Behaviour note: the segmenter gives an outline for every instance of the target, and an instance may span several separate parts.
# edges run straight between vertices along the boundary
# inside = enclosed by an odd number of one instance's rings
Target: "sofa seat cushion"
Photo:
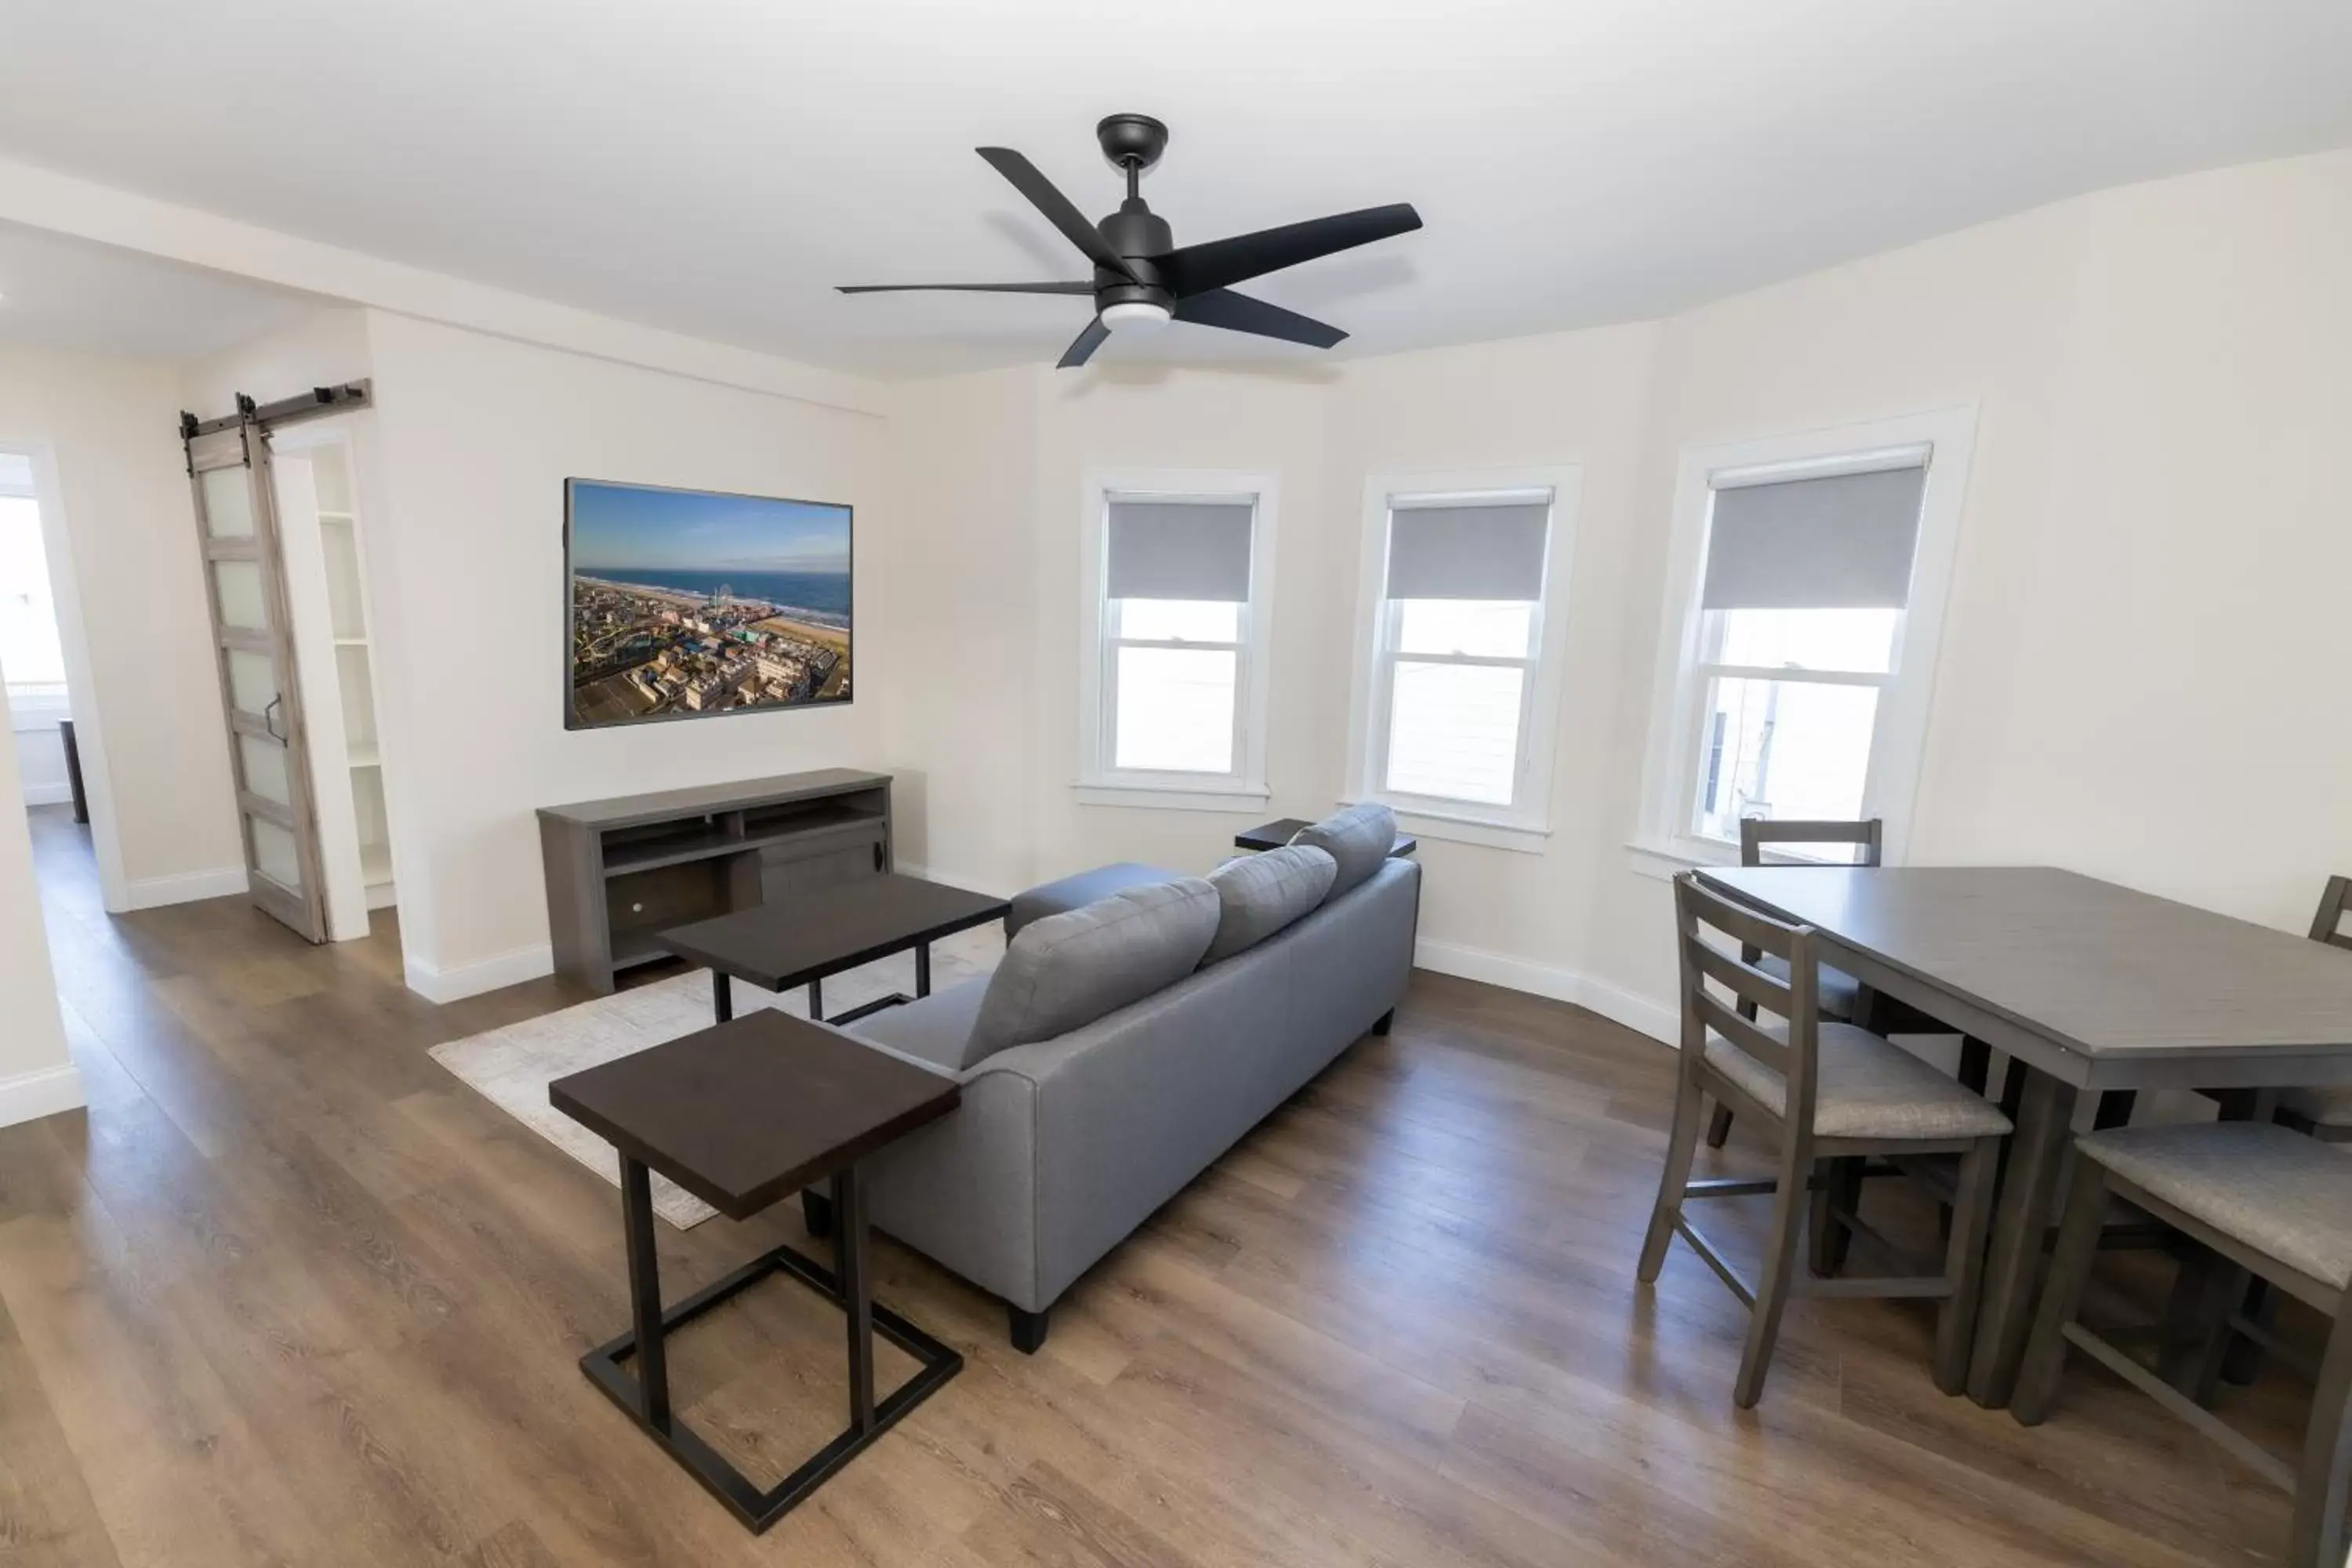
[[[1324,901],[1337,876],[1337,862],[1329,853],[1311,846],[1295,845],[1227,861],[1205,879],[1218,891],[1220,916],[1216,932],[1201,962],[1204,967],[1245,950],[1313,911]]]
[[[1079,909],[1045,916],[1019,929],[989,982],[960,1067],[967,1068],[1000,1050],[1059,1037],[1174,984],[1195,969],[1217,931],[1220,905],[1216,889],[1201,878],[1182,878],[1129,889]]]
[[[1082,908],[1132,888],[1167,883],[1180,879],[1181,873],[1131,862],[1120,862],[1099,867],[1033,888],[1013,897],[1003,924],[1008,940],[1037,919]]]
[[[2011,1122],[1996,1106],[1888,1040],[1850,1024],[1820,1023],[1813,1131],[1821,1137],[1937,1141],[2000,1136],[2011,1131]],[[1781,1073],[1710,1030],[1704,1046],[1706,1061],[1773,1113],[1786,1115],[1787,1085]],[[1768,1036],[1786,1044],[1786,1023],[1763,1019],[1759,1025]]]
[[[845,1026],[847,1032],[950,1070],[960,1070],[965,1066],[964,1054],[988,986],[988,978],[984,976],[970,979],[907,1004],[880,1010]]]
[[[1394,814],[1385,805],[1366,802],[1297,831],[1290,844],[1321,848],[1334,858],[1337,874],[1326,898],[1339,898],[1369,879],[1392,853],[1396,838]]]

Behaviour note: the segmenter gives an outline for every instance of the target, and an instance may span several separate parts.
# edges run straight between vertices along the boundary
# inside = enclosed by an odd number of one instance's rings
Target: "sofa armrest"
[[[955,1112],[929,1124],[867,1159],[860,1167],[873,1224],[996,1295],[1029,1310],[1042,1310],[1052,1299],[1037,1292],[1035,1207],[1035,1086],[1019,1075],[981,1072],[963,1076],[961,1104]]]

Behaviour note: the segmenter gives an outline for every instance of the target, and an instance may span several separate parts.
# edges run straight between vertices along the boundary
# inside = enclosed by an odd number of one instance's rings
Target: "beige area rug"
[[[605,1141],[559,1112],[549,1103],[547,1087],[551,1080],[707,1027],[712,1021],[711,974],[705,969],[625,990],[541,1016],[434,1047],[430,1054],[446,1069],[553,1144],[618,1186],[618,1158]],[[914,956],[904,952],[824,981],[825,1010],[835,1015],[895,992],[914,993]],[[993,971],[1005,945],[1000,925],[992,924],[944,938],[933,945],[932,974],[935,990]],[[684,1230],[713,1216],[711,1207],[656,1173],[651,1180],[655,1210],[672,1226]],[[770,1005],[805,1018],[807,995],[805,987],[780,995],[737,981],[732,987],[737,1014]]]

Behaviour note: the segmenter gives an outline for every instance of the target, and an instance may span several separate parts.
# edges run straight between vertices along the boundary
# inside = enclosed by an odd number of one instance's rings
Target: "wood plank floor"
[[[1932,1389],[1927,1311],[1906,1304],[1796,1302],[1762,1408],[1738,1414],[1729,1397],[1744,1315],[1695,1258],[1678,1247],[1654,1294],[1632,1271],[1662,1152],[1672,1059],[1660,1047],[1577,1009],[1445,977],[1419,975],[1391,1037],[1363,1040],[1075,1288],[1038,1357],[1011,1352],[996,1304],[887,1241],[877,1243],[880,1295],[964,1351],[968,1371],[764,1539],[749,1537],[591,1390],[573,1360],[625,1321],[615,1192],[442,1072],[426,1047],[572,1001],[551,980],[439,1008],[404,990],[388,917],[369,942],[312,950],[235,900],[106,918],[80,830],[44,807],[34,829],[58,971],[89,1110],[0,1131],[0,1553],[8,1564],[2239,1564],[2277,1555],[2284,1503],[2096,1371],[2077,1370],[2060,1415],[2036,1432]],[[782,1287],[751,1296],[677,1342],[673,1395],[750,1465],[775,1474],[840,1422],[838,1321]],[[667,1288],[680,1293],[799,1228],[785,1214],[660,1234]],[[2231,1397],[2232,1413],[2277,1447],[2294,1441],[2303,1394],[2286,1380]],[[1896,1192],[1874,1189],[1870,1205],[1896,1231],[1933,1223]],[[1723,1168],[1757,1171],[1762,1155],[1736,1136]]]

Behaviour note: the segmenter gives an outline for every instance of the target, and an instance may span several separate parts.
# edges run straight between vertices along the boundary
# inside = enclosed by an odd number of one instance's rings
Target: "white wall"
[[[71,800],[70,782],[58,721],[61,716],[46,710],[36,712],[12,712],[10,727],[15,736],[17,780],[21,798],[26,805],[58,804]]]
[[[226,890],[242,868],[194,514],[176,427],[182,393],[173,366],[0,344],[0,443],[37,447],[48,453],[55,489],[42,497],[70,685],[95,697],[98,712],[77,714],[77,733],[90,795],[102,886],[110,907],[139,907]]]
[[[52,972],[43,917],[35,883],[29,832],[16,781],[14,734],[0,725],[0,1006],[6,1007],[7,1027],[0,1032],[0,1127],[83,1105],[83,1086],[68,1053]]]
[[[1320,671],[1328,608],[1317,571],[1330,551],[1326,490],[1331,377],[1192,370],[1068,375],[1036,367],[930,381],[904,387],[892,415],[889,466],[902,532],[890,572],[894,664],[905,676],[889,702],[891,757],[923,780],[924,835],[909,838],[909,858],[938,877],[997,889],[1019,887],[1115,858],[1202,868],[1230,850],[1234,831],[1285,811],[1319,809],[1333,789],[1320,745]],[[1277,487],[1267,806],[1215,811],[1176,811],[1076,805],[1082,497],[1089,473],[1210,469],[1271,474]]]
[[[365,312],[354,307],[322,305],[296,317],[274,330],[182,366],[179,376],[185,407],[205,419],[231,414],[236,395],[243,393],[266,405],[323,385],[335,385],[368,376],[370,365]]]
[[[2352,867],[2352,710],[2343,671],[2344,584],[2352,582],[2352,514],[2340,477],[2352,383],[2352,152],[2237,168],[2095,195],[1692,312],[1668,324],[1643,553],[1628,585],[1641,614],[1630,656],[1654,650],[1671,458],[1683,446],[1979,401],[1978,440],[1915,816],[1912,858],[1926,863],[2053,863],[2300,932],[2327,874]],[[1665,888],[1621,871],[1596,886],[1596,942],[1581,966],[1651,996],[1668,991]],[[1638,745],[1652,696],[1642,679],[1626,683],[1617,744]],[[1627,768],[1615,828],[1633,821],[1638,769]]]
[[[382,728],[404,942],[411,984],[430,996],[456,996],[546,972],[551,961],[535,807],[572,801],[831,765],[873,765],[884,761],[882,710],[896,694],[877,561],[891,556],[880,417],[529,345],[374,310],[366,319],[383,503],[374,509],[365,540],[378,640],[383,643]],[[563,730],[568,651],[562,542],[563,480],[572,476],[843,501],[856,508],[855,701],[845,707],[572,732]]]
[[[908,527],[891,585],[913,683],[936,684],[925,721],[892,731],[893,756],[926,773],[929,862],[1003,887],[1118,856],[1203,868],[1236,825],[1230,816],[1083,807],[1072,800],[1079,474],[1090,467],[1271,468],[1282,476],[1271,815],[1326,811],[1342,789],[1360,496],[1370,473],[1577,462],[1584,484],[1549,848],[1541,855],[1425,841],[1424,962],[1586,1002],[1645,1027],[1663,1028],[1670,984],[1666,884],[1633,865],[1675,458],[1682,448],[1976,403],[1979,433],[1913,829],[1916,861],[2055,863],[2298,931],[2327,872],[2352,868],[2352,709],[2344,680],[2345,584],[2352,582],[2352,511],[2340,474],[2352,380],[2352,152],[2267,163],[2098,194],[1650,323],[1348,363],[1321,381],[1245,372],[1007,372],[908,388],[891,426]],[[1009,668],[1027,626],[1034,678],[1025,689]]]

